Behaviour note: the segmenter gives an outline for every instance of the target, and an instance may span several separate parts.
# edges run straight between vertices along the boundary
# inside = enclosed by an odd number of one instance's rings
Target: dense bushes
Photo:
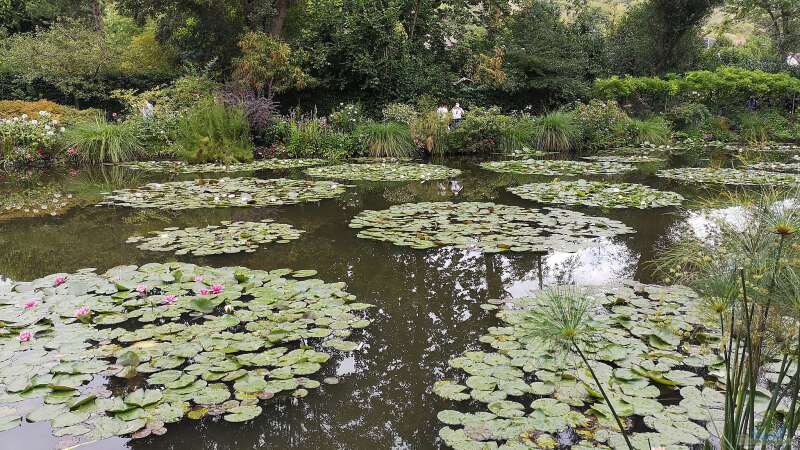
[[[637,103],[653,111],[667,111],[671,105],[683,102],[701,103],[715,110],[736,109],[744,108],[750,99],[754,98],[763,106],[786,107],[800,99],[800,80],[785,73],[769,73],[758,70],[751,70],[729,67],[720,67],[713,71],[692,71],[679,76],[671,76],[666,78],[648,77],[613,77],[595,80],[594,93],[598,98]]]
[[[18,117],[0,119],[0,166],[32,165],[52,162],[63,148],[61,136],[64,131],[57,119],[52,118],[50,113],[44,111],[31,117],[24,114]]]

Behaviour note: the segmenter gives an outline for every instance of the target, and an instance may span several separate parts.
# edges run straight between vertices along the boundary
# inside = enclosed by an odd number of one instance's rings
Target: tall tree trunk
[[[96,32],[101,33],[103,30],[103,9],[101,4],[101,0],[92,0],[91,5],[92,12],[92,16],[94,23],[94,27]]]
[[[283,28],[285,20],[288,14],[288,11],[291,5],[291,0],[276,0],[276,13],[272,20],[270,31],[270,35],[277,38],[281,37],[283,33]]]

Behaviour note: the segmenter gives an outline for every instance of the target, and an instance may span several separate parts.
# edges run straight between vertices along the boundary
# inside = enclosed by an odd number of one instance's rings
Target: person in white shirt
[[[446,104],[444,103],[443,103],[437,108],[436,112],[439,117],[443,119],[447,117],[449,110]]]
[[[450,112],[452,117],[453,122],[452,126],[455,127],[462,121],[464,113],[464,110],[461,108],[459,103],[456,103],[455,105]]]
[[[148,100],[145,104],[141,109],[141,114],[144,119],[148,119],[153,118],[155,105]]]

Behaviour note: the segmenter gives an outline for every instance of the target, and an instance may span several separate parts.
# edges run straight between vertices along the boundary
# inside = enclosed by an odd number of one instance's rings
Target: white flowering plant
[[[34,117],[30,117],[26,114],[16,117],[0,119],[0,156],[4,164],[30,164],[54,160],[63,147],[63,134],[65,130],[59,121],[46,111],[42,111]]]

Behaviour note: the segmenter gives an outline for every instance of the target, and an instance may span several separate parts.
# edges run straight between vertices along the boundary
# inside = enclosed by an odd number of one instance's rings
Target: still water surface
[[[230,424],[217,417],[168,425],[167,435],[139,440],[113,439],[80,447],[88,449],[203,449],[213,450],[280,449],[440,449],[438,411],[458,406],[431,393],[432,383],[448,375],[447,359],[480,347],[478,337],[497,321],[479,306],[489,299],[522,296],[549,285],[563,283],[586,285],[610,283],[625,279],[653,282],[649,264],[663,238],[685,223],[702,229],[703,217],[675,209],[605,211],[595,208],[575,208],[584,213],[616,219],[635,229],[638,233],[596,241],[592,247],[575,254],[553,253],[541,257],[530,253],[484,254],[478,251],[449,248],[418,250],[358,238],[347,222],[364,209],[382,209],[397,203],[427,201],[484,201],[533,207],[537,205],[506,192],[505,187],[543,178],[495,174],[478,168],[474,159],[441,162],[464,172],[452,181],[416,183],[357,183],[338,199],[280,207],[215,209],[149,213],[134,209],[85,206],[58,217],[19,219],[0,223],[0,279],[29,280],[52,273],[95,267],[101,272],[118,265],[176,260],[172,254],[141,251],[124,241],[129,237],[171,226],[203,226],[223,221],[274,219],[306,231],[299,240],[288,243],[263,246],[256,253],[206,257],[181,256],[178,260],[208,266],[240,266],[268,270],[284,267],[319,270],[317,277],[329,282],[343,281],[358,300],[378,306],[371,313],[374,323],[353,337],[364,346],[347,357],[333,357],[318,377],[338,376],[339,385],[324,385],[301,400],[282,395],[263,403],[265,413],[246,424]],[[46,177],[42,181],[82,186],[90,195],[115,187],[130,187],[158,180],[194,178],[142,173],[106,167]],[[31,424],[0,434],[0,449],[46,450],[60,446],[46,422]],[[655,165],[641,165],[643,170],[626,177],[587,177],[640,182],[659,188],[675,190],[692,200],[704,194],[654,177]],[[303,177],[301,172],[267,171],[255,173],[255,177]]]

